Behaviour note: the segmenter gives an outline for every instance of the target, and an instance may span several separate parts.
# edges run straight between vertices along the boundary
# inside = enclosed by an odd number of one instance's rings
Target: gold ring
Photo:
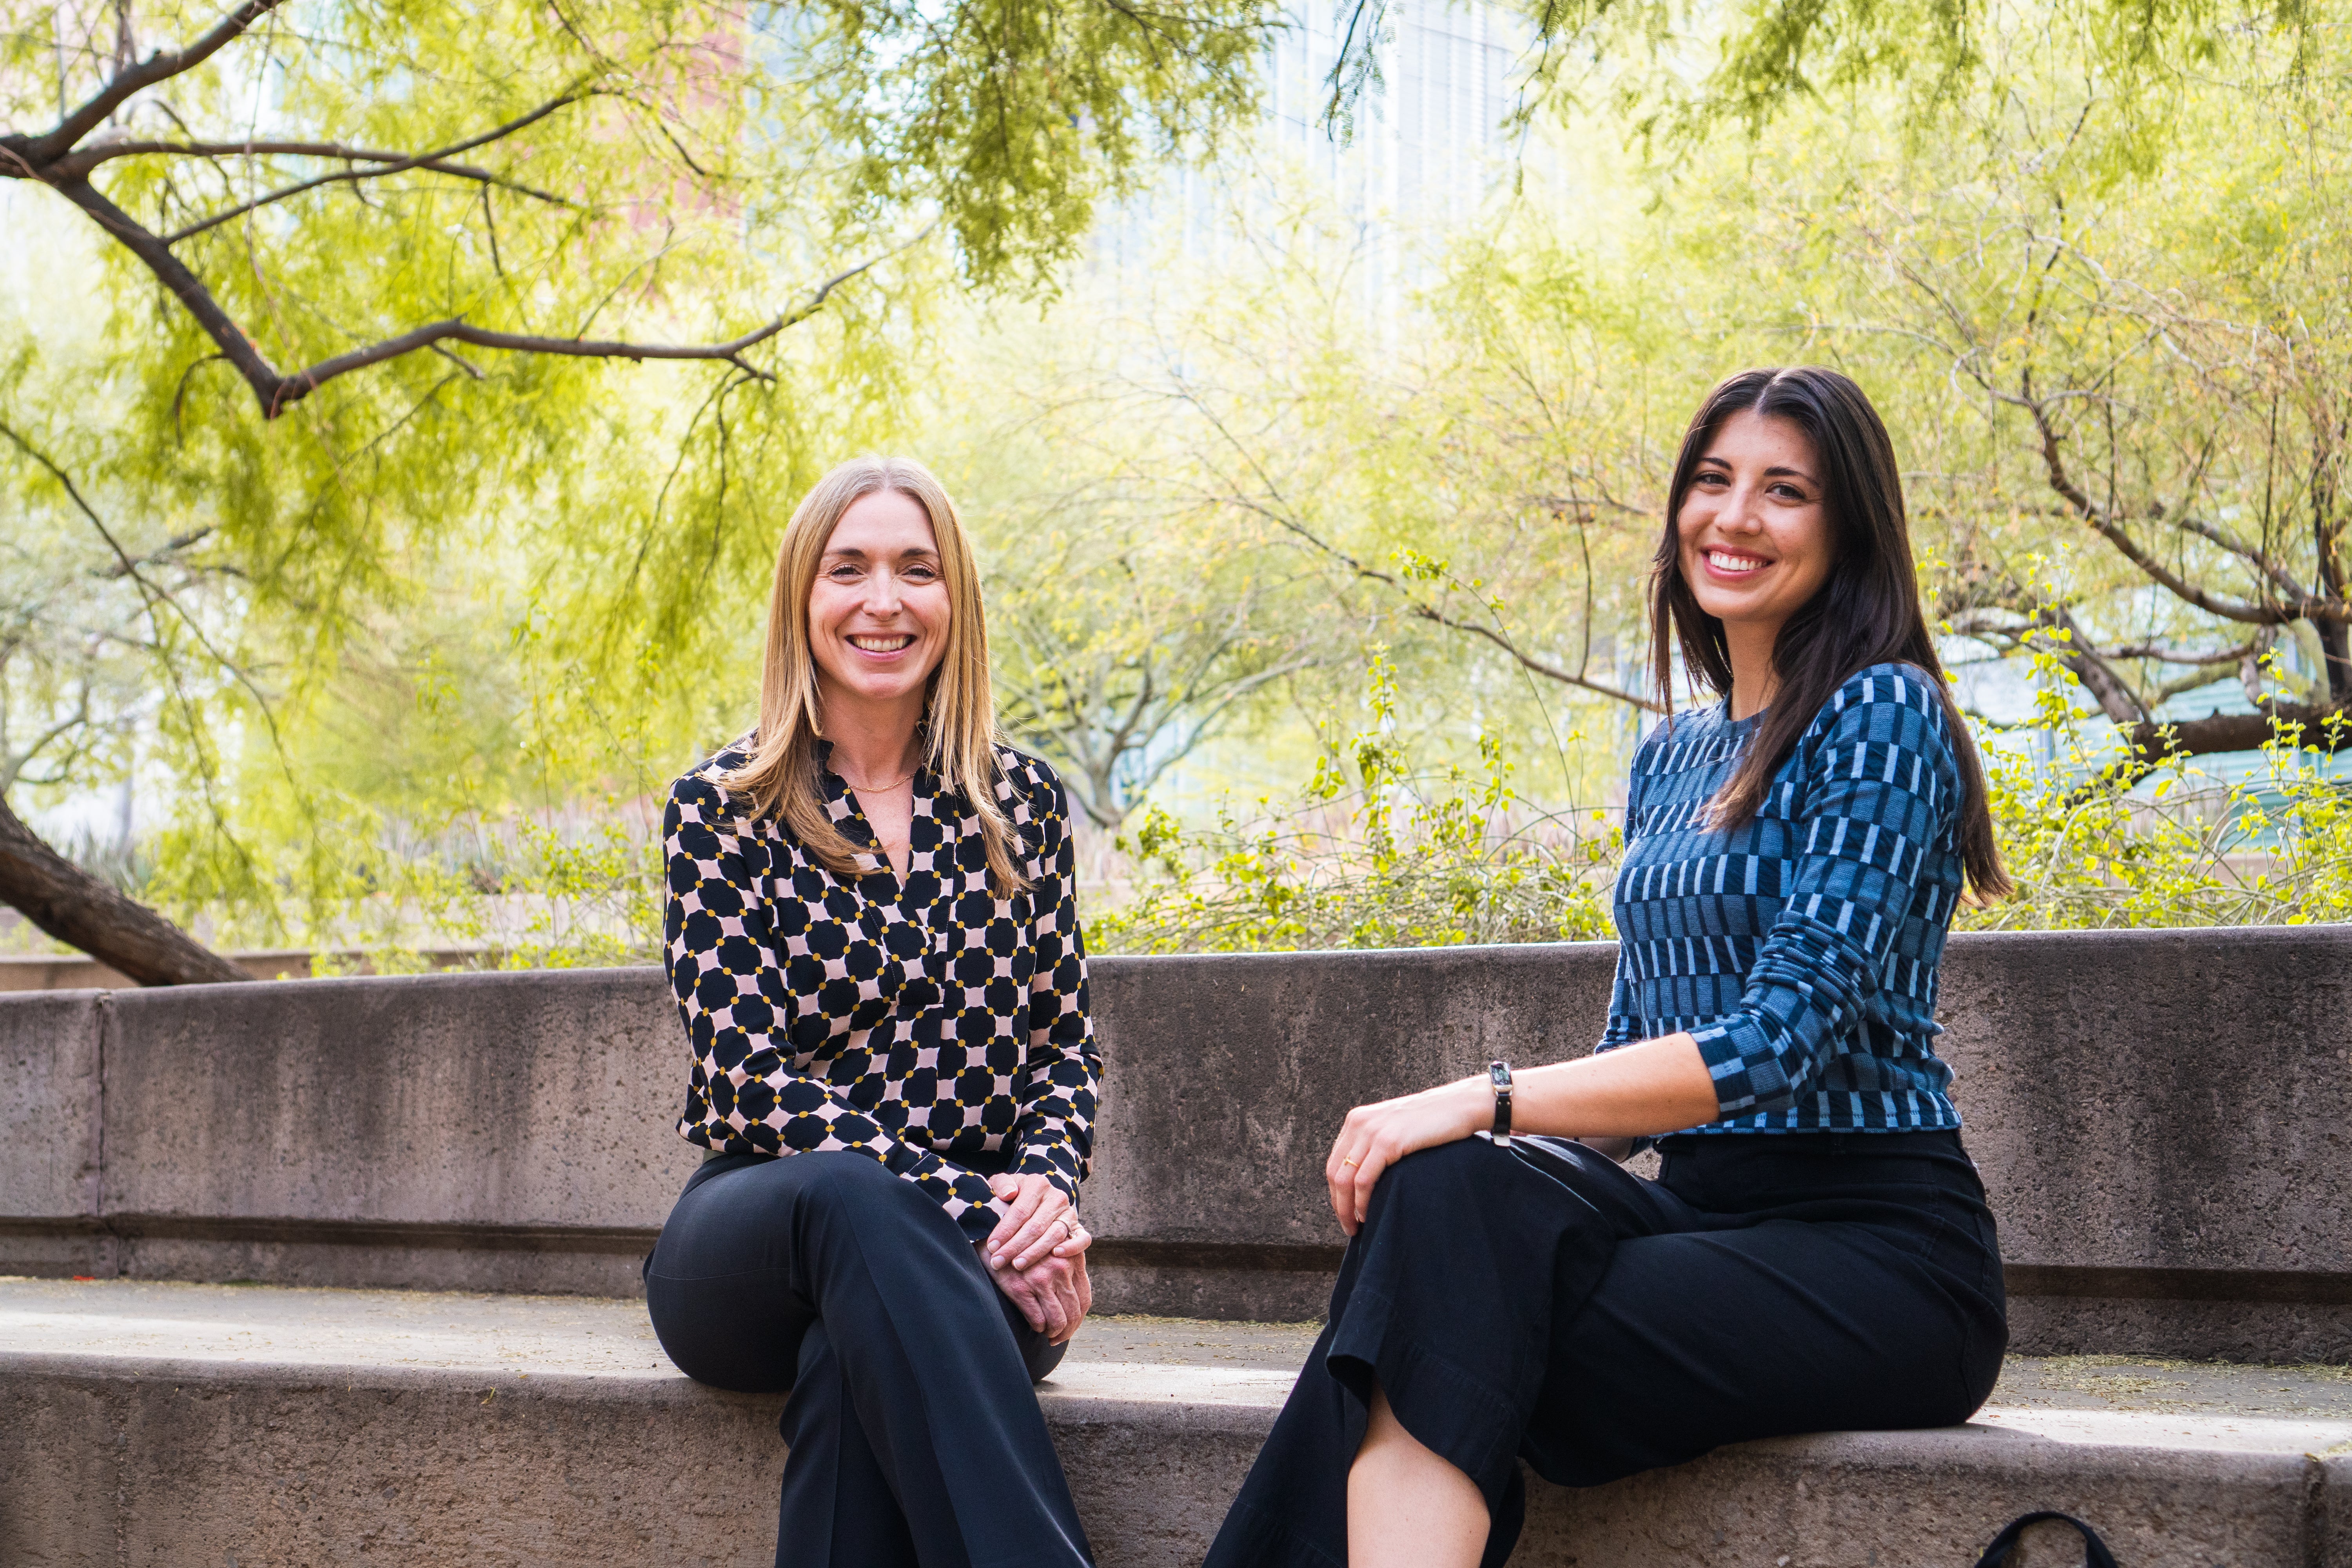
[[[1351,1167],[1356,1166],[1359,1163],[1355,1158],[1343,1158],[1343,1165]]]

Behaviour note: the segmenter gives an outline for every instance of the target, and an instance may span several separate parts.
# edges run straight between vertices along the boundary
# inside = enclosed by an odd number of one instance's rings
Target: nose
[[[893,616],[898,612],[900,603],[900,585],[896,573],[886,565],[867,574],[864,608],[868,614],[882,617]]]
[[[1718,526],[1729,532],[1758,532],[1764,528],[1761,502],[1762,490],[1759,485],[1738,483],[1726,499],[1726,503],[1717,515]]]
[[[1731,505],[1725,509],[1724,523],[1745,533],[1754,533],[1764,526],[1764,488],[1759,484],[1738,484],[1731,493]]]

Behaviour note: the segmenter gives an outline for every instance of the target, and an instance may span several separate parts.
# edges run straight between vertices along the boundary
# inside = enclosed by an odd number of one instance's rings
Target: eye
[[[827,569],[826,575],[829,579],[839,582],[853,581],[861,574],[860,569],[853,563],[844,562],[838,563]]]
[[[926,563],[913,563],[905,568],[903,574],[910,581],[928,582],[935,580],[938,575],[937,570]]]

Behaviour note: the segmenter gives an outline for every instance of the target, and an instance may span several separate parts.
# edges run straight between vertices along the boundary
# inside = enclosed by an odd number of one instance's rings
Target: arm
[[[1676,1131],[1714,1119],[1717,1098],[1713,1080],[1690,1034],[1675,1034],[1570,1062],[1515,1072],[1513,1124],[1517,1131],[1582,1138],[1631,1138]],[[1350,1237],[1360,1225],[1380,1176],[1389,1165],[1421,1149],[1469,1137],[1493,1124],[1494,1095],[1487,1077],[1481,1074],[1402,1098],[1351,1110],[1327,1162],[1326,1176],[1335,1213]]]
[[[1615,963],[1607,1022],[1595,1054],[1613,1052],[1633,1042],[1635,1026],[1627,958],[1622,944]],[[1636,1151],[1640,1139],[1631,1136],[1603,1135],[1598,1132],[1580,1135],[1578,1140],[1621,1164]]]
[[[1083,1255],[1092,1239],[1074,1213],[1077,1192],[1087,1170],[1100,1068],[1089,1009],[1083,939],[1075,907],[1075,850],[1062,787],[1044,763],[1031,763],[1032,842],[1029,937],[1033,960],[1025,1015],[1028,1037],[1012,1142],[1017,1152],[1015,1192],[985,1247],[993,1277],[1030,1320],[1057,1343],[1075,1334],[1091,1306],[1091,1291]]]
[[[729,1152],[779,1154],[848,1149],[872,1157],[940,1203],[970,1236],[984,1235],[996,1217],[989,1206],[994,1195],[986,1178],[897,1137],[823,1079],[790,1067],[798,1051],[788,1039],[792,997],[771,925],[772,915],[747,865],[742,839],[715,784],[691,774],[673,786],[665,813],[664,838],[668,892],[665,921],[666,964],[695,1059],[691,1086],[678,1131],[688,1141]]]
[[[1714,1081],[1717,1119],[1789,1110],[1810,1087],[1831,1044],[1853,1029],[1885,975],[1927,874],[1928,853],[1958,816],[1961,787],[1941,704],[1918,673],[1881,666],[1847,679],[1809,736],[1802,804],[1790,828],[1799,850],[1785,902],[1759,951],[1738,1011],[1690,1032]],[[1949,908],[1936,909],[1931,891],[1927,911],[1948,921]]]
[[[1088,1164],[1101,1067],[1089,1010],[1086,955],[1076,906],[1074,844],[1059,783],[1048,777],[1050,803],[1041,801],[1038,873],[1031,892],[1034,965],[1029,984],[1029,1046],[1013,1140],[1019,1151],[1018,1173],[1042,1175],[1075,1205]]]

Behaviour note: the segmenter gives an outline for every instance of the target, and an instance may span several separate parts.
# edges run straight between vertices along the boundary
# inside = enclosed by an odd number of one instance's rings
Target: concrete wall
[[[636,1263],[698,1154],[671,1133],[687,1060],[674,1013],[656,971],[383,978],[0,998],[0,1271],[617,1293],[635,1289]],[[2352,1044],[2346,1026],[2352,928],[1958,937],[1951,945],[1942,1011],[1969,1135],[2003,1226],[2018,1349],[2352,1361]],[[1087,1193],[1103,1308],[1295,1320],[1318,1312],[1339,1239],[1321,1205],[1320,1163],[1346,1107],[1474,1069],[1497,1053],[1526,1064],[1580,1056],[1598,1032],[1614,953],[1607,943],[1496,949],[1100,960],[1094,972],[1108,1074],[1097,1167]]]

